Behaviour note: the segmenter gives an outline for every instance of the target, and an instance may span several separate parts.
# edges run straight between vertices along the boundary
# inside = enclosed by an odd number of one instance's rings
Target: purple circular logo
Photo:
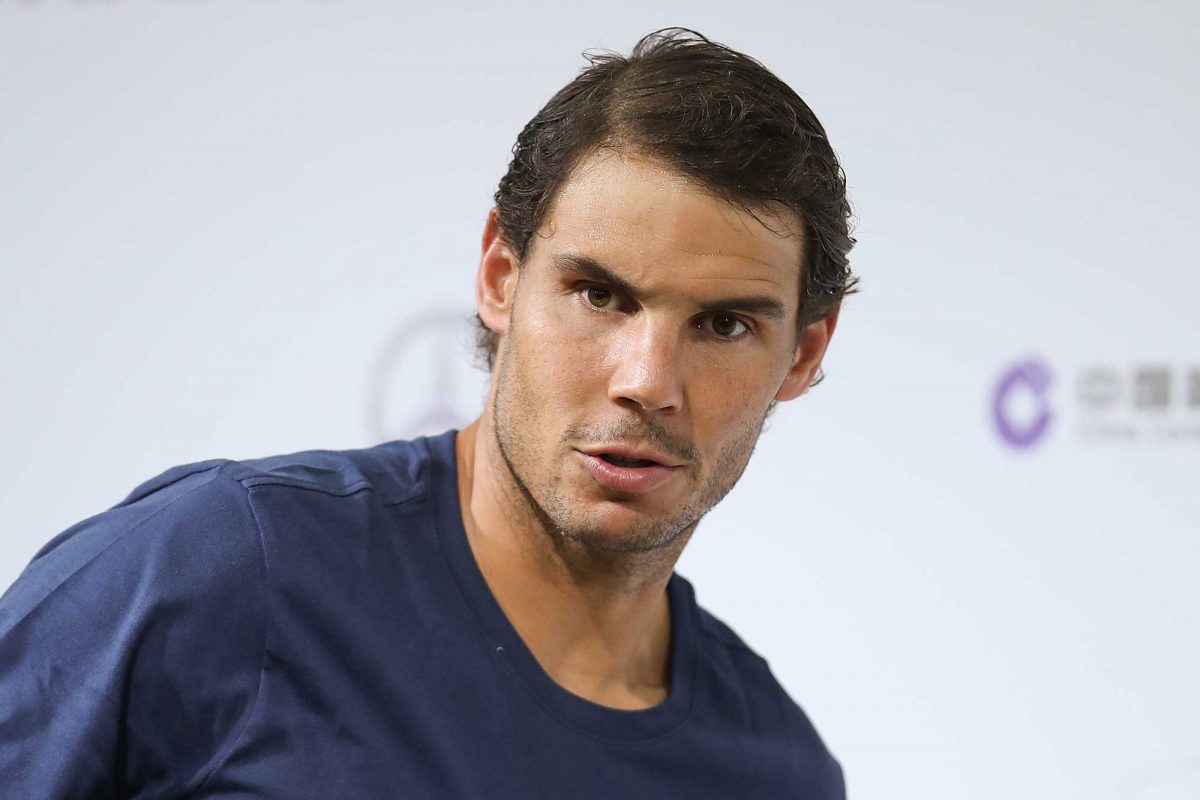
[[[1042,360],[1031,357],[1016,364],[1003,373],[994,390],[992,405],[993,420],[1000,435],[1005,442],[1015,448],[1025,448],[1033,445],[1043,437],[1052,419],[1048,390],[1052,382],[1051,372]]]

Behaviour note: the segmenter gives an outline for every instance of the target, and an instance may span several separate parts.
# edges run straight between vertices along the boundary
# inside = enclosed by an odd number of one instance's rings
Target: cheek
[[[519,305],[519,331],[523,341],[529,342],[527,346],[544,351],[557,351],[575,346],[587,340],[593,333],[577,316],[571,302],[566,298],[559,297],[553,292],[536,287],[531,292],[530,301]]]
[[[711,443],[719,443],[745,434],[746,430],[759,422],[773,396],[776,388],[771,382],[767,360],[710,357],[697,361],[690,381],[689,404],[699,432]]]
[[[517,337],[526,386],[537,387],[536,396],[530,399],[539,405],[578,410],[594,391],[597,377],[602,374],[607,344],[602,332],[580,322],[564,304],[550,303],[530,306],[513,332]]]
[[[691,373],[696,392],[703,396],[705,403],[727,412],[739,410],[749,410],[759,405],[765,406],[776,388],[772,383],[772,364],[768,354],[745,351],[738,352],[731,346],[720,345],[697,349],[691,362]]]
[[[714,441],[720,441],[734,434],[745,427],[748,421],[754,418],[754,405],[746,395],[732,388],[739,384],[721,381],[707,384],[701,396],[694,396],[692,403],[693,412],[698,429],[706,432],[708,438]]]

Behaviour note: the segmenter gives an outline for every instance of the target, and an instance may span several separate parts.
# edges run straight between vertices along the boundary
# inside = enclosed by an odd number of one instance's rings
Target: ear
[[[791,367],[774,397],[775,401],[785,401],[794,399],[804,393],[811,385],[817,374],[830,340],[835,330],[840,309],[840,304],[825,318],[807,326],[801,331]]]
[[[482,254],[476,281],[476,293],[477,309],[480,317],[490,330],[502,337],[506,333],[518,277],[518,261],[501,234],[497,210],[494,206],[488,214],[482,238]]]

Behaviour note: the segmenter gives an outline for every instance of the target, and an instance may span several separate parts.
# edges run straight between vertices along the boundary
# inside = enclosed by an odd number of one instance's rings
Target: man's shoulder
[[[427,491],[429,451],[426,439],[390,442],[363,449],[303,451],[248,459],[217,458],[176,465],[139,484],[115,506],[82,520],[51,539],[37,553],[7,594],[4,612],[21,615],[64,587],[86,581],[125,583],[140,566],[143,587],[184,586],[220,592],[263,572],[262,507],[254,505],[251,495],[257,486],[287,487],[320,494],[334,501],[366,490],[374,492],[386,503],[404,502]]]
[[[727,649],[732,653],[765,663],[764,659],[755,651],[726,623],[706,608],[698,604],[696,606],[698,627],[701,635],[705,637],[712,643]]]
[[[174,466],[138,486],[120,503],[70,527],[45,545],[0,599],[0,648],[15,655],[0,667],[0,706],[8,705],[8,723],[19,743],[0,759],[0,772],[19,787],[62,785],[54,796],[109,796],[99,788],[117,782],[113,767],[123,747],[130,753],[128,781],[171,782],[171,789],[148,793],[178,796],[191,793],[175,782],[198,781],[205,761],[233,740],[257,697],[268,627],[265,555],[245,486],[235,477],[239,462],[215,459]]]
[[[754,649],[729,625],[704,607],[697,605],[697,625],[703,650],[713,670],[728,688],[734,688],[748,706],[747,711],[754,715],[768,714],[779,727],[789,728],[796,724],[795,716],[804,717],[804,713],[798,704],[777,680],[767,660]]]
[[[122,595],[130,603],[147,606],[176,599],[189,602],[201,594],[220,595],[241,585],[260,569],[261,559],[257,530],[245,498],[245,489],[228,475],[229,461],[216,459],[175,466],[140,485],[118,504],[72,525],[45,544],[4,594],[0,610],[0,634],[33,614],[76,606],[94,610]]]
[[[766,659],[755,650],[727,623],[697,602],[695,606],[697,627],[703,649],[711,659],[716,659],[729,666],[738,676],[740,680],[750,680],[764,685],[767,689],[786,694],[775,679]]]
[[[150,496],[173,491],[194,491],[213,481],[235,484],[247,490],[257,486],[281,486],[313,491],[334,496],[345,496],[367,489],[374,491],[386,502],[403,502],[423,490],[428,482],[429,436],[410,440],[395,440],[365,448],[349,449],[313,449],[260,457],[237,459],[213,459],[173,467],[139,485],[116,508],[137,503]]]
[[[781,737],[800,744],[803,750],[833,759],[805,711],[777,679],[767,660],[755,650],[729,625],[707,609],[696,604],[697,625],[704,653],[720,689],[740,698],[743,712],[752,723],[752,727],[773,737]]]

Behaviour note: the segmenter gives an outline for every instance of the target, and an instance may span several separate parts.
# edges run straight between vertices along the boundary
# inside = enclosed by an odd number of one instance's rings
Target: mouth
[[[625,493],[639,493],[648,492],[666,483],[680,471],[680,467],[659,462],[653,459],[633,457],[627,454],[602,451],[591,453],[576,451],[584,466],[596,482],[608,489]]]
[[[622,445],[602,445],[579,451],[586,455],[600,459],[616,467],[629,468],[642,468],[658,466],[669,468],[674,468],[683,465],[670,457],[656,451],[641,447],[633,447]]]
[[[602,452],[595,455],[611,464],[620,467],[631,467],[635,468],[653,466],[665,466],[658,462],[650,459],[627,458],[611,453]]]

